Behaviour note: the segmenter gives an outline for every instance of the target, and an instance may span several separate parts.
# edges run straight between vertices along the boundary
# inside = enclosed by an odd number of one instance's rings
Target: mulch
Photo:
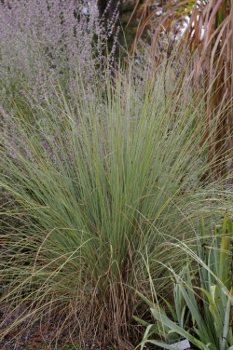
[[[18,325],[14,327],[4,336],[3,334],[5,329],[10,329],[12,324],[17,321],[18,313],[10,312],[9,307],[1,305],[0,318],[0,349],[3,350],[113,350],[112,346],[106,346],[102,347],[92,343],[88,342],[84,345],[80,345],[76,342],[66,342],[61,339],[68,339],[67,334],[60,334],[60,340],[55,340],[55,333],[57,335],[56,322],[47,322],[42,325],[40,321],[33,322],[30,324],[29,322],[23,321]]]
[[[34,322],[30,325],[25,325],[23,321],[20,325],[14,328],[1,340],[1,334],[5,327],[10,326],[10,323],[14,321],[13,318],[9,318],[6,322],[4,313],[0,311],[0,350],[122,350],[114,348],[110,345],[101,346],[95,343],[87,342],[81,345],[76,342],[73,343],[69,342],[65,342],[61,339],[57,342],[54,341],[55,325],[48,324],[43,327],[39,322]],[[144,347],[144,350],[158,350],[159,348],[155,346]],[[68,334],[64,334],[64,340]]]

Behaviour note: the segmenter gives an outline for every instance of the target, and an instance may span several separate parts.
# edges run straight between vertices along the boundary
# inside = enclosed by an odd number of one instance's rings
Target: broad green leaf
[[[166,315],[162,314],[157,310],[151,310],[154,319],[162,323],[169,328],[174,331],[181,336],[188,339],[190,342],[197,346],[198,346],[199,349],[207,349],[207,347],[197,339],[188,332],[183,329],[175,323],[169,319]]]

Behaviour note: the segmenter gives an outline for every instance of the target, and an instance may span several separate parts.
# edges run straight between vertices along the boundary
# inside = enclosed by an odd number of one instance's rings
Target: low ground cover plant
[[[172,303],[165,299],[160,300],[164,303],[164,307],[158,303],[154,304],[142,296],[142,297],[148,304],[155,321],[154,325],[148,324],[143,340],[141,344],[141,350],[146,343],[155,344],[167,349],[174,349],[177,347],[171,344],[185,338],[189,340],[192,345],[199,349],[232,349],[233,340],[232,327],[232,305],[233,301],[232,294],[232,237],[233,233],[232,224],[232,220],[225,215],[222,226],[216,228],[215,233],[211,236],[206,236],[205,230],[203,230],[197,240],[197,253],[183,246],[190,258],[179,274],[175,273],[173,269],[168,267],[174,277],[173,298],[174,298]],[[198,269],[194,270],[192,266],[192,259],[194,259],[198,265]],[[143,324],[147,323],[142,320],[136,319]],[[158,338],[153,340],[153,333]]]

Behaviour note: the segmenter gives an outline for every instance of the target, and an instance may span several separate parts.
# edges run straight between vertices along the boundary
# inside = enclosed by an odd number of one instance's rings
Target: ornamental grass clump
[[[226,193],[206,178],[204,184],[201,177],[208,172],[205,161],[207,154],[208,140],[203,141],[202,101],[196,100],[185,83],[177,90],[174,82],[165,98],[163,88],[164,74],[163,65],[153,77],[149,66],[144,68],[143,75],[139,76],[132,64],[123,72],[119,71],[113,85],[110,77],[101,89],[97,78],[90,87],[77,71],[69,98],[61,85],[51,80],[48,94],[44,93],[43,98],[31,94],[32,106],[28,105],[27,113],[14,101],[11,111],[1,110],[0,158],[0,189],[9,202],[3,204],[0,218],[3,229],[1,233],[1,311],[5,315],[1,327],[0,340],[8,336],[11,340],[19,333],[38,322],[42,323],[40,329],[47,345],[58,347],[58,340],[95,340],[102,344],[111,343],[117,349],[132,349],[140,330],[131,323],[133,313],[142,316],[144,308],[134,290],[138,290],[149,298],[151,280],[158,291],[167,286],[166,269],[163,264],[171,263],[175,270],[180,269],[185,255],[175,245],[173,250],[171,243],[179,241],[191,242],[195,239],[200,215],[204,215],[209,223],[232,199],[231,192]],[[55,323],[57,332],[47,334],[49,326]],[[146,258],[149,267],[150,279],[145,264]]]

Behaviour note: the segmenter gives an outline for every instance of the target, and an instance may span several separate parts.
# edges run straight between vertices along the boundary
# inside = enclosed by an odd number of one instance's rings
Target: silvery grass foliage
[[[104,51],[106,47],[106,42],[111,32],[112,21],[106,29],[100,18],[96,0],[50,0],[16,1],[0,1],[0,76],[1,94],[3,103],[6,95],[23,100],[26,94],[25,85],[33,94],[38,96],[48,90],[46,86],[48,79],[59,78],[67,92],[72,84],[75,70],[81,72],[87,83],[92,83],[94,73],[104,60]]]
[[[68,98],[61,85],[51,80],[48,94],[44,94],[43,99],[31,96],[36,109],[29,105],[26,113],[19,108],[16,100],[12,111],[2,111],[2,131],[0,137],[0,187],[8,203],[3,203],[0,218],[2,227],[1,238],[1,306],[9,306],[2,327],[1,339],[15,329],[19,331],[37,321],[57,322],[57,334],[47,340],[48,344],[58,340],[62,333],[72,338],[90,336],[103,343],[110,342],[118,349],[132,349],[131,335],[136,340],[137,329],[131,323],[133,313],[141,316],[143,309],[135,289],[150,297],[150,286],[152,282],[158,291],[167,286],[166,269],[157,261],[173,264],[175,271],[183,264],[183,256],[177,248],[171,249],[171,243],[182,241],[191,243],[195,239],[200,215],[204,215],[209,221],[231,203],[232,193],[221,191],[210,180],[203,183],[201,179],[208,169],[205,163],[207,140],[203,143],[202,101],[197,101],[185,83],[177,89],[174,81],[165,99],[163,87],[164,75],[162,64],[157,72],[153,72],[150,65],[144,67],[143,75],[133,62],[124,72],[119,71],[113,85],[109,77],[105,90],[99,88],[99,79],[95,81],[91,90],[80,73],[75,76],[72,93],[72,99]],[[17,313],[18,317],[13,322],[11,316]],[[147,266],[151,274],[148,278]],[[52,90],[54,98],[50,98]]]
[[[168,268],[173,276],[174,282],[173,292],[174,304],[163,298],[159,304],[157,295],[155,298],[157,302],[153,303],[139,293],[143,299],[150,307],[151,312],[155,322],[154,324],[150,324],[138,318],[135,319],[147,327],[143,339],[140,345],[140,349],[143,349],[145,344],[149,343],[160,346],[166,349],[177,349],[174,343],[183,338],[188,339],[192,345],[201,350],[219,350],[233,349],[233,335],[232,328],[233,316],[232,312],[233,298],[232,272],[233,256],[232,248],[233,242],[233,235],[232,220],[225,214],[222,226],[217,226],[212,236],[207,233],[203,224],[200,236],[197,240],[197,248],[196,252],[190,249],[181,242],[179,249],[184,249],[190,257],[181,271],[177,274],[169,265]],[[196,261],[197,269],[193,270],[193,261]]]

